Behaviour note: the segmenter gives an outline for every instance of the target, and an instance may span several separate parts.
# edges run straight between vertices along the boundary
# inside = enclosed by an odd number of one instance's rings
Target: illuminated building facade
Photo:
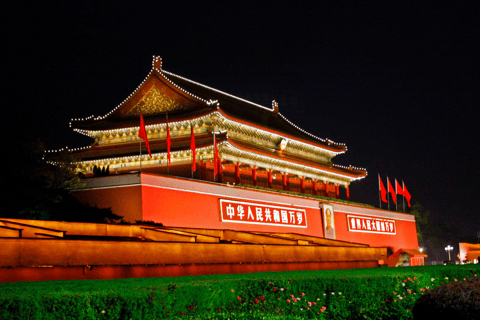
[[[104,116],[81,119],[72,119],[70,126],[76,131],[94,139],[93,146],[79,150],[71,150],[72,154],[80,159],[79,170],[87,176],[93,175],[93,168],[109,167],[110,172],[120,173],[138,170],[147,173],[158,173],[235,185],[251,185],[336,198],[340,197],[340,188],[344,188],[348,201],[350,182],[366,177],[366,170],[352,167],[342,167],[332,163],[332,158],[347,151],[346,146],[327,139],[322,139],[306,132],[292,123],[280,113],[278,105],[274,100],[269,108],[238,98],[163,70],[160,57],[154,57],[151,72],[132,94],[119,105]],[[138,145],[143,141],[138,137],[140,113],[144,116],[152,157],[149,156],[144,145],[142,157]],[[192,158],[191,141],[192,127],[194,132],[196,148],[196,171],[192,172]],[[167,136],[167,120],[171,139],[171,165],[168,167]],[[215,154],[214,133],[218,152],[218,161],[214,163]]]
[[[73,130],[93,139],[91,146],[67,151],[75,159],[78,172],[85,176],[84,185],[72,192],[81,202],[109,209],[134,225],[103,225],[29,221],[0,221],[0,237],[13,238],[5,240],[1,267],[15,268],[0,275],[6,279],[25,279],[21,269],[49,263],[51,259],[39,249],[49,246],[53,265],[78,268],[83,274],[69,275],[59,266],[57,279],[115,277],[114,271],[123,276],[151,276],[241,272],[375,267],[381,265],[395,265],[398,258],[407,251],[412,265],[423,264],[424,255],[419,252],[415,220],[413,215],[377,209],[370,206],[350,202],[350,184],[367,176],[366,169],[339,166],[332,163],[333,157],[347,151],[346,146],[308,133],[289,121],[280,113],[278,104],[273,100],[271,107],[264,107],[184,78],[163,70],[160,57],[153,57],[152,69],[143,82],[119,105],[103,116],[72,119],[70,125]],[[64,254],[55,248],[69,244],[87,249]],[[141,114],[144,120],[149,149],[139,135]],[[35,268],[36,279],[50,279],[50,275],[39,268]],[[30,228],[33,239],[23,239],[21,228]],[[135,221],[153,222],[164,226],[136,226]],[[31,245],[31,254],[25,255],[19,242]],[[48,151],[47,158],[52,162],[58,157],[58,152]],[[96,274],[86,272],[84,265],[95,265]],[[40,235],[51,238],[42,242],[34,241]],[[92,235],[114,242],[94,241]],[[111,247],[122,248],[121,258]],[[184,256],[188,249],[197,254]],[[107,174],[97,174],[106,169]]]

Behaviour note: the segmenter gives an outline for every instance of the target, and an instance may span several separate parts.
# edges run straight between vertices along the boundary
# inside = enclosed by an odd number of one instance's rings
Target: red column
[[[213,159],[211,160],[212,166],[212,178],[213,180],[211,181],[215,182],[217,181],[218,173],[217,171],[217,174],[215,174],[215,170],[216,168],[219,169],[215,166],[217,165],[215,161],[215,159]]]
[[[337,183],[335,187],[336,194],[336,198],[339,199],[340,198],[339,189],[339,184]]]
[[[269,169],[268,174],[268,188],[272,188],[272,169]]]
[[[313,182],[313,187],[312,185],[313,190],[312,190],[314,195],[317,195],[317,179],[314,179]]]
[[[253,185],[255,186],[257,185],[256,166],[253,166],[252,171],[252,175]]]
[[[305,178],[306,177],[302,176],[301,181],[301,185],[300,189],[301,193],[305,193]]]
[[[285,171],[282,176],[282,180],[283,190],[288,190],[287,183],[287,174]]]
[[[237,185],[240,184],[240,173],[239,162],[236,163],[235,172],[235,182]]]
[[[346,200],[349,201],[350,200],[350,196],[349,185],[347,185],[346,190]]]

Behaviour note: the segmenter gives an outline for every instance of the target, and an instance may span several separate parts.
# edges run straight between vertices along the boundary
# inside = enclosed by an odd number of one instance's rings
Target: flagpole
[[[142,171],[142,152],[141,141],[142,141],[140,138],[140,144],[139,142],[140,150],[140,174]]]
[[[141,143],[142,145],[142,140],[141,138],[139,142],[140,156],[140,174],[142,171],[142,148]],[[142,128],[140,124],[139,133],[140,131],[141,129],[142,131]],[[141,112],[141,118],[142,116],[142,110]]]
[[[398,200],[397,185],[397,178],[395,178],[395,196],[397,197],[397,201],[395,203],[395,208],[398,213]]]
[[[193,163],[195,163],[196,159],[195,159],[193,150],[191,150],[192,154],[192,160],[191,173],[192,179],[194,178]],[[191,124],[191,133],[193,136],[193,124]]]
[[[213,171],[213,182],[216,182],[216,176],[215,171],[217,170],[215,170],[217,163],[216,165],[215,156],[215,151],[216,141],[214,128],[213,133],[213,143],[214,153],[214,157],[213,164],[214,162]]]
[[[167,138],[167,175],[169,175],[169,157],[170,155],[168,151],[168,135]],[[167,135],[169,132],[168,115],[168,112],[166,113],[167,129]]]
[[[389,199],[390,197],[389,193],[390,195],[389,184],[390,186],[389,180],[387,175],[387,196],[388,210],[390,210]]]
[[[379,192],[379,206],[381,210],[381,191],[380,180],[380,176],[378,172],[378,176]]]
[[[405,200],[405,196],[404,192],[403,192],[402,196],[403,194],[402,200],[404,212],[406,212],[405,210],[405,206],[404,202]],[[404,191],[405,189],[404,182],[402,179],[402,185]]]

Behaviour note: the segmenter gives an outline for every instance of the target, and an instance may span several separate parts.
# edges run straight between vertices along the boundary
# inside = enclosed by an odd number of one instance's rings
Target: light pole
[[[451,261],[451,258],[450,253],[454,248],[452,246],[448,245],[449,246],[445,247],[445,249],[448,253],[449,257],[449,261]]]

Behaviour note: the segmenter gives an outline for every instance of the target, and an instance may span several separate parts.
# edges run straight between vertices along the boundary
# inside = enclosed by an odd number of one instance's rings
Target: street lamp
[[[445,249],[448,253],[449,257],[449,261],[451,261],[451,258],[450,253],[454,248],[452,246],[448,245],[449,246],[445,247]]]

